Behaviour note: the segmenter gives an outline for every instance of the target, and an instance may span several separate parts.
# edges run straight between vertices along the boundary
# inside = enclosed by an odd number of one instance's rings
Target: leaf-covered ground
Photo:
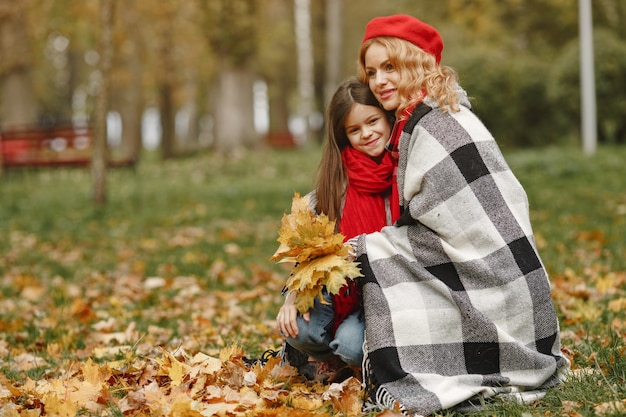
[[[282,345],[273,323],[288,272],[268,260],[277,247],[279,219],[289,208],[294,190],[306,192],[314,167],[311,155],[272,153],[272,169],[254,157],[228,167],[216,159],[207,157],[141,167],[138,173],[113,173],[111,180],[112,200],[105,212],[92,209],[88,201],[89,173],[46,171],[2,177],[0,192],[0,416],[310,416],[351,416],[360,414],[360,382],[353,378],[338,386],[307,382],[291,367],[278,366],[278,358],[271,358],[265,366],[246,362]],[[550,391],[544,400],[531,405],[493,403],[477,416],[565,416],[622,415],[626,412],[626,252],[624,248],[626,224],[626,194],[623,187],[625,151],[611,151],[592,162],[566,155],[559,159],[560,151],[513,155],[511,159],[529,193],[535,229],[540,250],[550,272],[554,298],[561,321],[563,346],[574,367],[571,379],[561,388]],[[293,185],[284,185],[284,178],[291,178]]]
[[[6,295],[1,304],[0,330],[4,336],[0,344],[0,409],[3,416],[58,415],[156,415],[181,416],[240,415],[295,415],[320,409],[337,410],[354,415],[358,414],[360,382],[354,378],[336,386],[307,383],[291,366],[277,366],[280,358],[272,357],[264,366],[245,362],[249,355],[233,338],[255,338],[259,346],[280,348],[272,319],[259,320],[280,293],[280,279],[270,274],[256,274],[252,287],[243,273],[235,270],[221,270],[218,264],[213,272],[216,280],[227,281],[232,288],[253,287],[249,290],[211,291],[194,277],[143,277],[130,273],[113,276],[94,274],[79,284],[71,284],[57,278],[46,282],[31,276],[5,275],[0,286]],[[220,349],[200,349],[201,346],[225,346]]]

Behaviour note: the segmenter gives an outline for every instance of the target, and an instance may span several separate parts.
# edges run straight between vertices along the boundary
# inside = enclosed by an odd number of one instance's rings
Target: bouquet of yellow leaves
[[[296,305],[299,312],[303,313],[311,309],[317,295],[323,303],[322,290],[325,286],[329,294],[337,294],[342,286],[346,284],[348,279],[352,279],[362,276],[358,263],[350,260],[350,248],[343,243],[345,237],[340,233],[335,233],[335,222],[330,220],[325,214],[317,215],[309,208],[309,200],[307,196],[301,197],[299,193],[295,193],[293,200],[290,214],[284,214],[282,220],[277,241],[281,244],[270,260],[281,262],[291,262],[296,264],[290,275],[286,284],[287,291],[296,291]]]

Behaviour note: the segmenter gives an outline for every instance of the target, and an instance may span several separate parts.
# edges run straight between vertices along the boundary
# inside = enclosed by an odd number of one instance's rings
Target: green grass
[[[201,275],[215,260],[221,258],[230,264],[266,264],[276,247],[277,227],[283,212],[289,209],[294,191],[306,192],[310,188],[319,153],[316,147],[295,155],[291,152],[263,150],[248,154],[236,160],[208,155],[162,162],[150,154],[136,170],[109,170],[107,186],[108,204],[103,208],[95,208],[91,202],[91,178],[88,170],[66,169],[6,172],[0,183],[0,231],[5,238],[0,242],[0,253],[12,253],[15,257],[11,263],[25,273],[35,270],[41,275],[77,279],[89,270],[109,271],[118,267],[125,251],[132,252],[135,263],[145,263],[146,275],[158,275],[162,269],[172,268],[179,274]],[[59,259],[48,253],[28,250],[30,245],[44,246],[59,256],[73,259]],[[5,273],[10,266],[4,255],[0,264],[0,273]],[[235,250],[228,243],[237,245],[239,250]]]
[[[583,155],[580,151],[572,149],[552,148],[535,151],[523,151],[509,155],[508,159],[512,168],[525,187],[529,196],[533,225],[539,240],[545,241],[541,248],[543,258],[551,272],[559,273],[568,268],[579,270],[593,263],[602,265],[611,270],[626,270],[626,188],[624,180],[626,172],[626,153],[623,147],[603,147],[592,157]],[[596,253],[592,255],[588,249],[593,249]]]
[[[277,229],[283,213],[289,210],[294,192],[308,193],[319,160],[320,148],[313,146],[300,150],[256,150],[234,159],[205,154],[161,163],[155,155],[146,155],[135,171],[123,169],[109,171],[107,186],[108,204],[98,209],[91,202],[91,172],[81,169],[60,169],[8,171],[0,179],[0,339],[8,342],[14,355],[18,349],[46,357],[53,365],[63,358],[70,358],[90,343],[86,330],[104,308],[124,326],[133,320],[142,332],[155,325],[172,332],[161,342],[174,344],[185,339],[185,322],[192,313],[173,303],[179,288],[137,299],[122,300],[115,281],[133,274],[143,277],[195,277],[204,291],[242,292],[270,282],[273,273],[286,277],[286,271],[268,260],[277,247]],[[626,354],[624,309],[619,309],[619,299],[626,299],[626,147],[600,147],[593,157],[584,156],[578,149],[549,148],[506,152],[506,158],[527,191],[537,243],[553,283],[553,294],[561,322],[564,344],[572,358],[574,368],[586,370],[575,375],[561,388],[550,391],[546,398],[534,405],[492,404],[477,416],[542,415],[562,415],[571,404],[582,416],[593,416],[596,405],[626,399]],[[249,325],[234,332],[212,333],[207,329],[202,347],[209,348],[236,342],[255,355],[275,339],[267,336],[267,329]],[[46,281],[47,305],[55,316],[21,317],[19,303],[24,290]],[[275,317],[280,297],[261,302],[252,297],[241,302],[244,312],[263,322]],[[0,370],[11,380],[40,377],[46,369],[37,368],[21,373],[7,365],[6,359]],[[211,317],[211,325],[219,329],[221,318]],[[46,348],[51,344],[62,350],[60,354]],[[49,327],[52,320],[63,324],[57,328]],[[280,290],[274,285],[267,285],[268,291]],[[106,303],[89,291],[106,298]],[[77,302],[84,297],[85,307]]]

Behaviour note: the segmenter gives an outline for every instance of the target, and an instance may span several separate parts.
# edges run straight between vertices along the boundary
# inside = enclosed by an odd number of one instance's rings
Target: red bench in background
[[[93,138],[93,130],[89,127],[65,126],[38,127],[6,130],[0,131],[0,155],[2,167],[35,167],[58,166],[88,166],[91,161]],[[131,166],[136,161],[129,159],[116,159],[109,161],[109,166]]]

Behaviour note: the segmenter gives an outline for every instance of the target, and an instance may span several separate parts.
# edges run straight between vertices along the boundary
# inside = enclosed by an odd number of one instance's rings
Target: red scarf
[[[395,182],[394,173],[396,164],[390,153],[384,152],[382,160],[378,163],[363,153],[351,147],[346,147],[342,152],[342,160],[348,176],[348,181],[344,206],[340,223],[340,231],[348,239],[361,234],[379,231],[386,225],[385,197],[390,196],[392,189],[398,189],[393,186]],[[392,197],[391,201],[392,217],[393,222],[399,217],[399,199]]]
[[[396,121],[393,127],[388,144],[386,145],[386,149],[390,152],[392,156],[396,161],[396,167],[399,156],[399,139],[406,124],[408,120],[419,103],[420,103],[424,100],[421,100],[407,108],[403,112],[403,117]],[[427,92],[423,91],[423,96],[425,96]],[[393,184],[397,187],[397,182]]]
[[[339,226],[339,230],[345,236],[346,240],[361,234],[379,231],[387,224],[387,214],[385,208],[385,198],[391,196],[390,202],[392,222],[396,221],[400,214],[399,200],[397,196],[396,175],[396,162],[389,152],[384,152],[382,159],[379,164],[363,153],[351,147],[346,147],[342,152],[342,159],[348,178],[345,201]],[[333,298],[334,314],[333,335],[341,322],[360,307],[360,290],[354,281],[350,281]]]

